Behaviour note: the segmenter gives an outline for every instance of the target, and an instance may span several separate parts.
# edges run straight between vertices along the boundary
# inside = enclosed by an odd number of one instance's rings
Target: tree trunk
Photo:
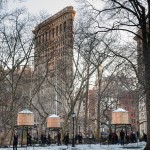
[[[146,104],[147,118],[147,144],[144,150],[150,150],[150,59],[149,61],[150,57],[150,51],[148,56],[147,54],[147,56],[145,68],[145,82],[146,86],[145,84],[146,90],[145,88],[146,92]]]
[[[101,85],[102,73],[101,75],[100,71],[98,67],[98,98],[97,111],[97,124],[96,135],[96,139],[99,139],[100,137],[100,114],[101,116],[100,111],[100,105],[101,101],[100,90]]]
[[[85,104],[85,114],[84,127],[84,133],[86,137],[87,135],[87,125],[88,121],[87,123],[88,117],[88,97],[89,83],[89,66],[88,64],[87,73],[87,78],[86,91]]]

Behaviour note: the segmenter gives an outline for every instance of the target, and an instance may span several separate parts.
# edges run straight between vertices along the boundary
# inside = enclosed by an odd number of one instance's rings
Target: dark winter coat
[[[125,135],[125,134],[122,129],[120,133],[120,138],[123,139],[124,139]]]
[[[68,145],[69,143],[69,134],[67,133],[66,135],[65,133],[64,140],[65,145]]]
[[[13,145],[17,145],[18,143],[18,135],[16,134],[14,134],[14,138]]]

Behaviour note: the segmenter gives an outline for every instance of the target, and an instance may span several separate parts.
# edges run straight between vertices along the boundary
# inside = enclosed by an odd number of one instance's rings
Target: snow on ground
[[[131,150],[135,149],[136,150],[143,150],[146,144],[145,142],[141,142],[137,143],[131,144],[126,144],[123,146],[117,144],[115,145],[107,145],[93,144],[89,145],[91,144],[75,145],[74,149],[73,147],[72,149],[72,145],[69,145],[67,149],[67,146],[63,145],[59,146],[52,144],[51,146],[39,147],[35,146],[37,147],[18,147],[18,150],[125,150],[123,149]],[[0,148],[0,150],[12,150],[12,147],[8,148]]]

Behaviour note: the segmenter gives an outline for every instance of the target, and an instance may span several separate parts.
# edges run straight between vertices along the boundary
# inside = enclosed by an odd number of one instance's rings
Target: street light
[[[72,143],[72,147],[75,147],[75,143],[74,132],[74,119],[76,115],[73,111],[72,115],[73,123],[73,134]]]

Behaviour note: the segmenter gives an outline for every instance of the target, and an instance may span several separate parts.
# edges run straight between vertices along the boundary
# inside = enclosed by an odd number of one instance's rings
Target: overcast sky
[[[75,1],[76,0],[26,0],[26,2],[24,2],[24,5],[28,8],[30,12],[34,13],[38,13],[39,11],[44,10],[48,12],[49,14],[53,14],[52,15],[56,13],[62,9],[67,6],[73,6],[75,9],[77,5]]]

